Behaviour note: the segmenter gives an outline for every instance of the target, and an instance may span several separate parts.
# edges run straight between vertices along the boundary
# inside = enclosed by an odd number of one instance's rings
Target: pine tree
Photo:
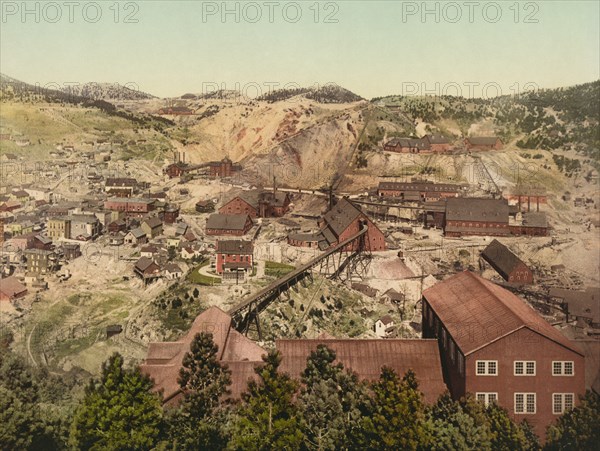
[[[298,383],[285,374],[278,374],[278,368],[281,362],[281,355],[276,351],[272,351],[263,357],[264,364],[255,370],[260,381],[249,381],[247,392],[242,395],[243,402],[238,411],[229,445],[229,449],[242,450],[271,450],[275,449],[296,450],[301,448],[303,439],[298,412],[293,400],[298,390]]]
[[[491,449],[489,429],[486,424],[478,424],[463,408],[460,403],[453,400],[446,391],[430,409],[428,409],[426,426],[428,434],[428,443],[422,449],[432,450],[430,451],[452,449],[485,451]]]
[[[190,345],[190,350],[183,358],[178,381],[182,390],[186,393],[185,402],[189,407],[190,412],[194,412],[196,417],[203,417],[217,407],[223,396],[228,393],[228,387],[231,383],[231,373],[227,367],[221,364],[218,358],[218,346],[214,343],[212,334],[203,332],[195,335]]]
[[[364,429],[363,448],[371,450],[417,450],[427,442],[427,437],[424,419],[424,406],[422,400],[422,395],[419,391],[415,375],[410,369],[401,381],[393,369],[383,366],[379,380],[372,385],[373,394],[373,409],[371,414],[364,419]]]
[[[547,442],[544,449],[549,451],[568,450],[597,450],[600,442],[600,429],[598,425],[600,424],[600,395],[592,391],[588,391],[585,396],[581,398],[581,403],[573,409],[563,414],[558,420],[556,424],[549,427],[547,433]]]
[[[66,444],[66,430],[65,423],[69,420],[68,413],[63,412],[53,403],[61,396],[64,386],[59,379],[52,377],[43,378],[49,375],[38,371],[34,371],[19,357],[6,349],[0,349],[0,449],[7,449],[50,450],[64,448]]]
[[[304,385],[299,401],[299,405],[303,418],[303,428],[307,447],[322,450],[330,449],[351,448],[356,441],[356,437],[359,433],[366,401],[368,399],[364,386],[360,384],[356,375],[345,371],[341,363],[335,364],[336,352],[323,345],[319,345],[307,360],[307,366],[302,375],[302,381]]]
[[[128,370],[123,368],[123,358],[116,352],[102,365],[102,374],[99,381],[91,380],[85,391],[85,396],[77,410],[71,428],[70,440],[73,447],[80,449],[140,450],[152,448],[156,443],[161,429],[162,417],[161,397],[151,391],[154,383],[146,376],[141,374],[139,368]]]
[[[507,410],[492,402],[487,408],[486,411],[490,427],[492,449],[500,451],[511,451],[517,449],[525,449],[527,445],[527,439],[523,430],[514,422],[509,418]]]
[[[518,425],[522,431],[525,438],[525,445],[523,449],[525,451],[537,451],[541,450],[541,446],[539,438],[535,432],[531,424],[525,419]]]
[[[174,449],[187,450],[211,450],[224,449],[227,442],[223,429],[227,413],[221,409],[224,395],[228,394],[228,387],[231,383],[231,373],[227,367],[221,364],[218,358],[218,346],[214,343],[212,333],[200,333],[195,335],[190,345],[190,350],[183,358],[178,381],[185,394],[182,404],[179,409],[168,414],[167,419],[169,443]]]

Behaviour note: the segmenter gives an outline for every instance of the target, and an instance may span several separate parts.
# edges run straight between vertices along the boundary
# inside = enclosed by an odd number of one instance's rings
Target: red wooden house
[[[432,152],[441,153],[449,151],[451,147],[450,141],[445,137],[441,135],[426,135],[423,139],[429,146]]]
[[[222,274],[227,271],[229,272],[242,271],[246,272],[251,271],[254,263],[253,256],[253,243],[250,241],[236,240],[218,240],[216,248],[216,270],[217,274]]]

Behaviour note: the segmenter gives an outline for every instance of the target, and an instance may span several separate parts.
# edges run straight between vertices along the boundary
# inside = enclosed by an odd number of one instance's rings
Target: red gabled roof
[[[468,271],[464,271],[424,291],[423,295],[465,356],[472,353],[522,328],[527,328],[582,356],[582,352],[575,345],[547,322],[532,308],[516,295],[477,275]]]
[[[263,349],[247,338],[231,328],[231,317],[217,307],[211,307],[196,317],[188,333],[177,342],[150,343],[146,360],[140,367],[142,371],[154,380],[156,390],[163,390],[164,403],[174,400],[181,394],[178,378],[183,358],[188,351],[195,335],[201,332],[212,333],[214,342],[218,347],[218,359],[232,369],[232,384],[230,388],[232,397],[239,397],[246,388],[248,376],[253,374],[253,368],[262,363],[261,355],[265,353]]]

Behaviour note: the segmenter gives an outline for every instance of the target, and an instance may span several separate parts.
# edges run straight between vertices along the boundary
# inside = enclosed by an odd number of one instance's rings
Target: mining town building
[[[213,341],[217,346],[217,361],[228,366],[231,371],[232,384],[229,388],[231,397],[238,400],[247,387],[248,380],[253,379],[255,375],[254,369],[264,363],[261,356],[267,352],[249,339],[232,328],[232,318],[217,307],[212,306],[196,317],[188,333],[176,342],[158,342],[149,344],[146,360],[140,367],[141,371],[153,379],[155,384],[154,389],[163,392],[162,400],[165,405],[176,405],[182,400],[184,394],[178,382],[179,373],[184,356],[190,349],[190,345],[195,335],[202,332],[212,334]]]
[[[233,163],[232,160],[226,157],[220,161],[209,162],[209,175],[214,178],[219,177],[223,178],[227,177],[231,177],[242,170],[241,165]]]
[[[161,220],[157,217],[151,217],[146,219],[141,223],[140,227],[146,234],[149,238],[154,238],[162,234],[163,228],[163,224]]]
[[[71,235],[71,221],[66,217],[60,216],[49,218],[47,224],[47,233],[50,238],[57,240],[63,238],[69,239]]]
[[[206,228],[206,235],[226,235],[241,236],[246,234],[253,227],[253,222],[249,215],[245,214],[239,215],[233,215],[213,214],[207,219]]]
[[[517,186],[502,194],[512,205],[513,202],[517,204],[519,211],[525,211],[530,212],[532,208],[532,204],[535,208],[535,211],[539,211],[540,204],[544,205],[547,204],[547,191],[542,187]]]
[[[375,381],[379,379],[382,367],[386,366],[392,369],[401,377],[410,369],[415,373],[420,389],[424,395],[425,402],[433,404],[446,389],[443,377],[438,346],[436,340],[410,339],[331,339],[276,339],[276,348],[281,354],[282,360],[279,370],[295,378],[299,378],[306,367],[306,362],[311,353],[316,350],[318,345],[324,345],[336,352],[336,362],[342,363],[344,367],[356,373],[360,380]]]
[[[512,284],[518,285],[533,284],[533,274],[530,268],[518,257],[509,249],[505,245],[494,239],[481,253],[482,259],[486,262],[506,281]]]
[[[293,233],[288,235],[288,244],[293,246],[314,248],[317,247],[321,250],[325,250],[338,244],[353,236],[361,230],[363,226],[367,226],[368,230],[365,239],[365,245],[368,250],[373,251],[381,251],[386,249],[385,237],[381,231],[369,217],[355,204],[350,201],[346,198],[342,198],[327,212],[319,222],[320,231],[313,233]],[[359,242],[354,242],[348,245],[348,250],[354,250],[358,249]]]
[[[449,140],[445,136],[441,135],[427,135],[422,139],[427,142],[432,152],[437,153],[441,153],[449,151],[451,148],[451,144]]]
[[[306,366],[307,357],[321,345],[325,345],[336,352],[336,361],[357,374],[360,380],[375,381],[380,377],[382,367],[386,366],[392,368],[399,376],[403,376],[409,369],[415,372],[421,390],[424,394],[426,403],[434,403],[446,389],[443,379],[439,350],[436,340],[406,339],[328,339],[276,340],[276,347],[282,358],[279,371],[299,379]],[[255,343],[232,328],[232,318],[217,307],[211,307],[196,317],[189,331],[183,338],[176,342],[150,343],[146,360],[140,367],[142,372],[152,378],[155,383],[154,390],[163,392],[163,404],[168,405],[175,405],[181,401],[184,394],[177,381],[184,356],[188,352],[194,336],[200,332],[211,333],[218,350],[217,359],[222,364],[226,364],[231,371],[232,382],[229,396],[234,399],[239,399],[246,390],[249,380],[258,380],[254,369],[263,364],[262,357],[267,352]]]
[[[109,194],[118,197],[132,197],[137,186],[137,180],[133,178],[107,178],[105,184],[105,192]]]
[[[163,218],[165,223],[170,224],[174,224],[179,216],[180,210],[179,206],[172,204],[168,204],[170,205],[165,206]]]
[[[222,274],[226,272],[252,272],[253,264],[253,253],[254,249],[252,241],[236,240],[218,240],[216,247],[216,270],[217,274]]]
[[[446,208],[444,226],[444,232],[446,236],[453,237],[457,237],[473,235],[484,236],[506,236],[510,234],[509,223],[509,210],[507,201],[503,199],[467,198],[449,198],[446,202]]]
[[[8,277],[0,279],[0,301],[12,301],[23,297],[27,294],[28,290],[18,279],[13,276]]]
[[[275,190],[274,192],[254,190],[243,192],[226,203],[219,209],[219,214],[247,214],[253,219],[258,217],[263,218],[276,217],[280,217],[284,215],[288,212],[291,201],[288,193]]]
[[[69,261],[74,259],[77,258],[82,255],[81,249],[79,243],[66,243],[62,244],[62,249],[65,260]]]
[[[515,220],[515,224],[510,224],[509,228],[512,235],[542,236],[547,236],[550,228],[545,212],[525,212],[527,213],[522,213],[520,221]]]
[[[146,283],[150,282],[159,278],[162,276],[162,271],[159,265],[153,260],[147,257],[140,257],[134,266],[134,272]]]
[[[414,180],[410,182],[380,182],[378,188],[377,193],[379,197],[389,197],[398,198],[402,200],[433,201],[438,201],[443,198],[458,197],[462,196],[465,186],[453,184],[437,184],[431,181],[419,180]]]
[[[453,398],[458,399],[469,393],[485,403],[495,402],[508,410],[510,416],[517,421],[527,419],[539,436],[544,438],[547,427],[566,411],[579,403],[579,397],[585,393],[585,370],[583,353],[575,344],[547,322],[531,307],[514,294],[475,274],[465,271],[436,284],[423,292],[422,303],[423,338],[438,340],[445,380]]]
[[[196,212],[203,213],[210,213],[214,212],[215,208],[215,207],[214,203],[210,200],[200,200],[195,204],[195,208]]]
[[[52,251],[37,249],[28,249],[23,252],[27,263],[27,272],[37,274],[45,274],[51,272],[56,269],[57,263],[56,254]]]
[[[500,138],[496,137],[467,137],[464,142],[465,143],[465,147],[468,151],[477,150],[483,151],[484,150],[501,150],[503,147],[503,143]]]
[[[132,217],[143,217],[143,216],[156,208],[156,199],[132,198],[111,198],[105,201],[104,206],[105,209],[113,211],[123,212]]]
[[[384,144],[384,150],[393,152],[418,154],[419,153],[431,153],[431,148],[428,142],[421,139],[415,138],[393,138]]]

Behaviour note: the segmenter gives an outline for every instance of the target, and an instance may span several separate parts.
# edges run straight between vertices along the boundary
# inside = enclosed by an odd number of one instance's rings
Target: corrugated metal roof
[[[165,403],[176,398],[181,392],[180,387],[177,381],[183,358],[189,350],[190,345],[196,334],[203,332],[212,333],[214,342],[218,347],[218,359],[232,370],[232,377],[231,396],[238,398],[245,389],[248,378],[253,375],[253,368],[262,363],[261,356],[265,351],[256,344],[231,328],[231,317],[217,307],[211,307],[196,317],[188,333],[177,342],[150,343],[146,360],[140,367],[143,372],[155,380],[155,390],[164,390],[163,394]]]
[[[424,393],[426,401],[432,403],[447,389],[443,378],[438,345],[436,340],[418,339],[314,339],[299,340],[284,339],[276,341],[276,348],[281,352],[282,360],[279,370],[293,377],[299,377],[306,367],[306,362],[311,352],[315,350],[319,344],[325,345],[336,352],[336,360],[342,363],[344,367],[357,373],[360,379],[373,381],[378,379],[383,365],[393,368],[398,375],[402,376],[411,368],[416,374],[420,390]]]
[[[581,352],[571,342],[542,318],[537,312],[518,297],[510,292],[479,276],[468,271],[464,271],[424,291],[423,296],[444,325],[453,339],[464,354],[467,355],[492,343],[522,328],[527,328],[581,355]]]

